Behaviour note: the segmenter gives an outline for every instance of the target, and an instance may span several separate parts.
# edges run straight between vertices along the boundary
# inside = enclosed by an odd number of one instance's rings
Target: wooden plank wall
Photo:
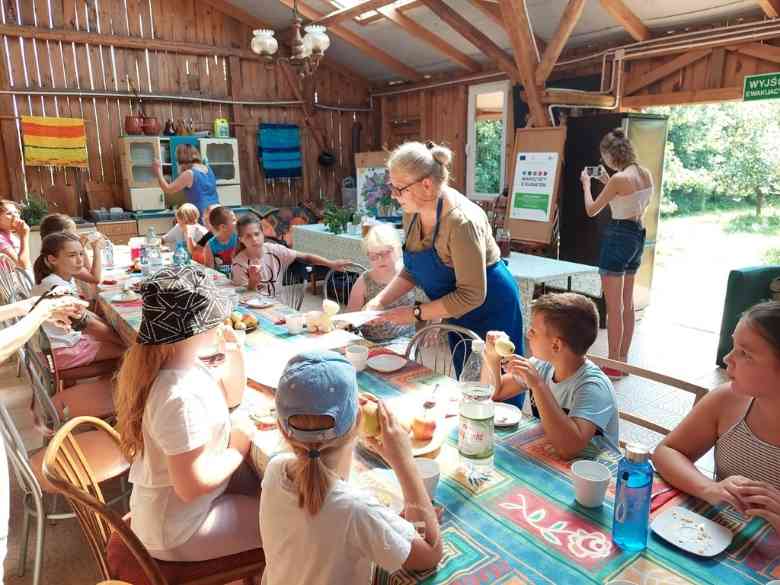
[[[129,91],[129,84],[145,93],[251,100],[296,99],[278,66],[268,68],[260,60],[218,56],[189,55],[151,49],[138,50],[78,42],[44,41],[5,36],[0,47],[0,89],[74,89],[104,91]],[[75,185],[81,190],[87,181],[117,185],[121,183],[118,137],[123,133],[124,118],[131,110],[130,99],[112,97],[4,96],[0,96],[0,137],[5,160],[0,166],[0,196],[21,200],[27,192],[42,192],[55,183]],[[354,122],[361,122],[364,137],[374,135],[370,128],[373,117],[365,113],[315,111],[314,124],[322,129],[339,162],[332,170],[323,171],[316,162],[320,151],[304,121],[303,109],[298,106],[240,106],[241,121],[231,127],[239,142],[243,203],[289,204],[318,197],[321,189],[328,198],[340,197],[339,181],[348,174],[352,165],[351,129]],[[194,0],[0,0],[2,24],[70,30],[170,41],[185,42],[247,50],[251,36],[250,27]],[[26,114],[85,118],[88,138],[89,166],[87,170],[24,167],[20,151],[21,143],[18,121],[13,117]],[[258,122],[290,122],[301,125],[305,180],[292,182],[266,182],[255,155]],[[369,87],[362,80],[321,65],[308,91],[317,93],[320,103],[366,107]],[[142,104],[147,115],[156,116],[163,126],[166,119],[193,119],[196,131],[211,128],[214,117],[233,118],[234,109],[229,105],[192,102],[155,101]],[[229,60],[233,59],[239,76],[238,95],[230,95]],[[116,187],[116,204],[121,205],[121,196]],[[376,148],[364,143],[361,149]]]

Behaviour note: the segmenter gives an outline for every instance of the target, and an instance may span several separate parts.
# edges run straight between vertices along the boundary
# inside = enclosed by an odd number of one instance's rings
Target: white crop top
[[[612,219],[622,220],[627,219],[641,218],[649,204],[653,191],[653,187],[651,186],[644,189],[638,190],[628,195],[614,197],[609,203],[611,211]]]

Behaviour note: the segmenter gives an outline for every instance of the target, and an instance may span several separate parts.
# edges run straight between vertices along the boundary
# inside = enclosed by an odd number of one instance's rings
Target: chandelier
[[[277,56],[278,42],[275,36],[275,31],[268,29],[254,29],[251,44],[252,51],[262,57],[268,66],[278,63],[287,62],[297,70],[300,77],[310,76],[315,72],[325,52],[330,44],[330,40],[326,33],[326,26],[310,24],[304,28],[305,35],[301,36],[302,20],[297,10],[297,0],[293,2],[293,15],[294,21],[292,27],[291,53],[289,57]]]

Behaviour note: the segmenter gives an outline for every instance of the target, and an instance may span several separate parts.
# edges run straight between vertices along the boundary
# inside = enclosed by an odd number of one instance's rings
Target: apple
[[[437,424],[436,419],[424,418],[415,416],[412,422],[412,434],[414,439],[418,441],[430,441],[433,437]]]
[[[362,416],[359,429],[359,433],[362,437],[369,438],[378,436],[380,433],[380,426],[378,408],[378,403],[368,400],[361,405]]]
[[[340,308],[339,304],[336,302],[331,300],[325,299],[322,304],[322,309],[324,314],[331,316],[335,315],[339,312]]]

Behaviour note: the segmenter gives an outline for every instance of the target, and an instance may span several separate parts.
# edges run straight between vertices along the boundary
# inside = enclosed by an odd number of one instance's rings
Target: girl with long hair
[[[169,561],[200,561],[229,555],[261,547],[257,518],[259,506],[259,481],[244,462],[250,446],[251,426],[231,423],[229,409],[241,403],[246,383],[243,355],[230,329],[221,327],[231,308],[228,299],[220,297],[202,267],[165,267],[142,285],[143,311],[137,341],[129,348],[117,377],[117,427],[121,435],[121,451],[132,463],[130,473],[133,489],[131,497],[132,528],[154,558]],[[222,366],[210,368],[203,364],[206,357],[225,356]]]
[[[78,317],[72,320],[70,327],[66,328],[48,322],[43,324],[43,329],[50,342],[54,361],[58,368],[67,369],[86,365],[93,362],[116,358],[123,354],[124,346],[117,343],[117,334],[106,322],[90,311],[82,309]],[[78,298],[78,290],[73,279],[84,271],[84,251],[79,237],[69,232],[55,232],[42,239],[41,252],[34,264],[34,274],[37,285],[36,292],[41,295],[55,287],[62,287]]]

